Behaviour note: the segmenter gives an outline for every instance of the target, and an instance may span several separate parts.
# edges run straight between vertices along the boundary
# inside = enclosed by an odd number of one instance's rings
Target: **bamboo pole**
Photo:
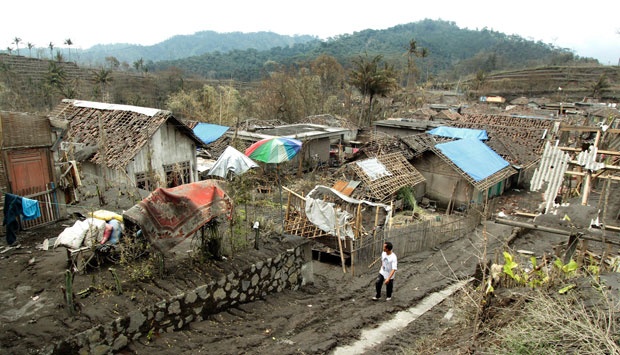
[[[305,197],[296,193],[288,188],[284,186],[282,186],[283,189],[297,197],[305,201],[306,199]]]
[[[336,234],[338,241],[339,248],[341,260],[342,268],[343,268],[343,272],[346,273],[346,268],[342,243],[340,236],[340,228],[338,220],[336,218]]]
[[[583,185],[582,201],[581,204],[583,205],[587,205],[587,203],[590,193],[590,189],[592,177],[592,173],[589,169],[585,177],[584,187]],[[598,146],[600,139],[600,131],[597,131],[595,140],[594,145],[595,148],[598,148]]]
[[[361,204],[357,205],[356,225],[356,229],[357,235],[356,240],[361,240],[362,236],[361,229],[362,229],[361,214]],[[351,254],[351,264],[352,274],[354,277],[355,263],[355,255],[356,251],[354,250],[353,249],[353,243],[351,243],[352,247]]]
[[[368,268],[370,268],[374,265],[380,260],[381,260],[381,256],[378,257],[378,258],[374,260],[371,264],[368,265]]]
[[[375,209],[375,218],[373,232],[373,255],[376,255],[376,241],[377,229],[379,214],[379,206],[376,206]]]

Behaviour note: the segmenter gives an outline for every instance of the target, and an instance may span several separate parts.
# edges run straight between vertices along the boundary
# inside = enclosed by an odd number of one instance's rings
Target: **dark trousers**
[[[376,297],[380,299],[382,287],[384,283],[385,279],[380,273],[377,278],[376,285]],[[392,297],[393,285],[393,279],[390,279],[388,283],[386,285],[386,294],[387,298],[391,298]]]
[[[18,217],[22,214],[22,197],[8,193],[5,194],[4,210],[4,214],[3,225],[6,226],[6,240],[8,245],[11,245],[15,243],[17,239],[17,232],[20,228]]]

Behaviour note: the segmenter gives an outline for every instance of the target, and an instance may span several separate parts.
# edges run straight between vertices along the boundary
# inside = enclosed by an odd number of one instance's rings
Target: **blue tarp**
[[[230,128],[228,127],[214,124],[202,123],[198,123],[193,130],[194,134],[202,140],[206,145],[216,140],[222,136]]]
[[[437,148],[462,170],[477,182],[482,180],[490,176],[504,168],[510,164],[485,144],[477,139],[462,139],[436,145]]]
[[[429,131],[427,133],[445,137],[462,139],[471,138],[481,140],[487,140],[488,138],[486,130],[482,130],[462,128],[444,126],[440,126]]]

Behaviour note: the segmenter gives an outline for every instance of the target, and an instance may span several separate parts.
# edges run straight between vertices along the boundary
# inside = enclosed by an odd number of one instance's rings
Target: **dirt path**
[[[488,221],[466,237],[451,241],[433,249],[399,259],[399,268],[395,281],[395,292],[391,302],[371,300],[378,264],[369,269],[365,266],[357,266],[355,276],[344,273],[339,265],[313,261],[315,284],[305,286],[300,290],[269,295],[261,300],[239,306],[212,316],[201,322],[191,323],[187,330],[172,333],[156,334],[133,341],[122,353],[129,354],[185,354],[206,353],[229,354],[329,354],[339,347],[354,343],[365,329],[373,329],[396,314],[417,304],[428,295],[473,275],[487,245],[487,260],[499,258],[514,228]],[[61,289],[66,268],[66,256],[63,250],[41,251],[37,247],[45,238],[57,236],[64,227],[60,225],[21,235],[22,247],[0,254],[0,296],[4,300],[0,307],[0,352],[13,354],[40,353],[44,347],[69,335],[109,321],[134,309],[171,296],[206,282],[203,273],[190,274],[193,270],[184,266],[170,267],[170,274],[153,282],[137,283],[134,288],[128,288],[122,296],[115,295],[112,281],[106,267],[101,273],[76,276],[75,290],[83,290],[95,284],[98,288],[90,297],[80,298],[81,310],[77,316],[70,316],[63,302]],[[453,326],[455,321],[443,318],[453,306],[447,299],[366,353],[399,354],[426,336]],[[544,253],[552,253],[554,246],[567,240],[565,236],[532,232],[516,239],[512,245],[513,250],[526,249],[540,256]],[[471,332],[463,332],[451,342],[459,347],[467,344]],[[448,340],[437,344],[438,351],[450,351]],[[397,244],[394,253],[399,254]]]
[[[268,296],[263,300],[243,305],[213,316],[207,320],[191,324],[188,330],[174,333],[160,334],[149,340],[142,339],[131,344],[126,353],[145,354],[154,352],[175,354],[216,353],[243,354],[273,353],[282,354],[327,354],[339,346],[352,343],[358,338],[362,330],[375,327],[398,312],[414,305],[430,293],[441,290],[460,279],[472,276],[481,255],[485,232],[489,242],[489,249],[494,250],[502,245],[511,233],[512,228],[487,222],[486,231],[484,226],[467,237],[447,243],[438,248],[399,260],[399,268],[395,283],[395,292],[392,301],[371,301],[377,268],[358,270],[361,274],[353,277],[349,274],[344,274],[340,266],[314,261],[315,284],[298,291],[289,291]],[[378,346],[380,353],[397,353],[407,344],[403,339],[415,339],[431,332],[443,324],[434,317],[422,317],[405,330]],[[441,319],[444,313],[436,314]]]

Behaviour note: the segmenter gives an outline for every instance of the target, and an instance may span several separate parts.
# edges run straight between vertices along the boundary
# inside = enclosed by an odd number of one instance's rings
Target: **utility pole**
[[[106,157],[106,143],[105,132],[102,120],[101,114],[98,115],[99,137],[99,152],[101,156],[101,160],[100,167],[102,176],[99,180],[99,199],[100,205],[105,205],[105,194],[107,183],[106,168],[107,170]]]

